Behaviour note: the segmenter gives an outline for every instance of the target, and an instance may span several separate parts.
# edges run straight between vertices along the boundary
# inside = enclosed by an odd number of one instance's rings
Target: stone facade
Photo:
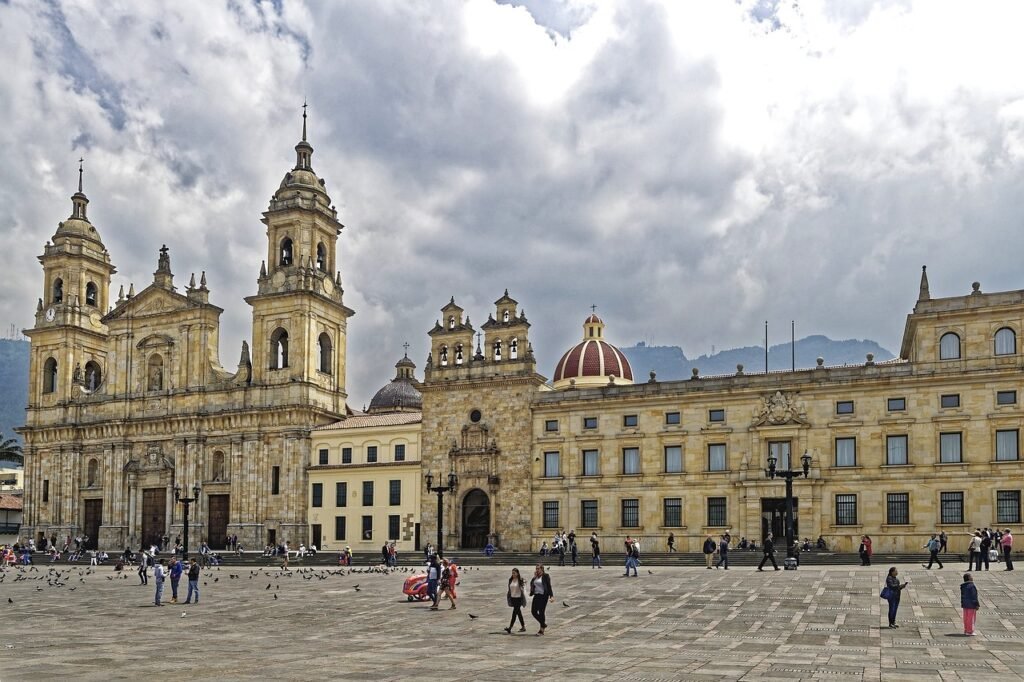
[[[351,310],[344,306],[340,273],[332,274],[340,225],[323,182],[313,172],[303,116],[303,138],[296,147],[296,165],[285,176],[262,219],[267,228],[268,258],[259,271],[257,294],[246,299],[253,311],[253,355],[244,342],[236,370],[223,369],[217,355],[221,308],[211,304],[205,274],[191,279],[183,295],[175,287],[168,248],[161,249],[153,282],[137,294],[133,284],[111,304],[109,290],[114,267],[95,226],[89,221],[80,177],[71,218],[61,223],[43,255],[44,284],[33,329],[25,331],[32,341],[28,417],[23,429],[26,479],[24,537],[88,534],[90,545],[113,549],[177,536],[183,529],[182,506],[174,502],[176,485],[188,492],[198,483],[203,491],[188,520],[191,547],[204,540],[219,548],[227,535],[237,535],[243,547],[260,547],[268,541],[306,541],[307,481],[311,429],[345,417],[345,342]]]

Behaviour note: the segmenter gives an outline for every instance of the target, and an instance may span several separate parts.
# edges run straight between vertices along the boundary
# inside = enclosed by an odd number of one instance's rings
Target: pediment
[[[165,315],[206,306],[213,307],[190,299],[185,296],[156,285],[151,285],[137,295],[125,301],[104,317],[104,322],[129,317],[148,317]]]

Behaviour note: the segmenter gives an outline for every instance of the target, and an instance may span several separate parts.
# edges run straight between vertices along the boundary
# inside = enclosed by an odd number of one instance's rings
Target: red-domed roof
[[[591,315],[584,323],[584,340],[566,352],[557,364],[553,380],[555,388],[566,388],[573,379],[576,385],[603,385],[608,383],[607,379],[609,375],[615,376],[623,383],[632,383],[633,377],[631,368],[624,354],[613,345],[603,340],[604,323],[595,315]]]

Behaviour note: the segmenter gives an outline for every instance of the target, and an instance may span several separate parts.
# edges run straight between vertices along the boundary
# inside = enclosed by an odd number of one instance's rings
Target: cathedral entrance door
[[[85,549],[98,549],[98,541],[99,531],[102,521],[102,499],[88,499],[84,501],[84,519],[83,526],[85,535],[88,536],[88,540],[85,544]]]
[[[484,548],[487,542],[487,538],[490,531],[490,501],[486,493],[479,489],[474,489],[467,494],[462,503],[462,548]]]
[[[781,547],[783,552],[785,551],[786,525],[786,498],[761,498],[762,506],[762,539],[770,532],[772,533],[777,547]],[[793,497],[793,515],[794,539],[799,540],[798,509],[798,498]]]
[[[209,546],[214,549],[225,549],[226,545],[230,495],[226,494],[208,495],[208,524],[207,541]]]
[[[142,542],[145,547],[162,544],[162,537],[166,530],[166,514],[167,492],[166,488],[151,488],[142,490]]]

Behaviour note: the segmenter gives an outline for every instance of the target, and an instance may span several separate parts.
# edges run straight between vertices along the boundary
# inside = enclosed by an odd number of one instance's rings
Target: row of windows
[[[1002,490],[996,492],[996,524],[1016,524],[1021,522],[1021,494],[1019,490]],[[944,525],[965,524],[964,505],[964,492],[960,491],[940,492],[940,523]],[[910,525],[910,492],[897,492],[886,494],[886,525]],[[858,525],[858,494],[836,494],[835,499],[835,525]]]
[[[1017,390],[1001,390],[996,392],[996,405],[1011,405],[1017,403]],[[888,412],[899,412],[906,411],[906,397],[895,397],[886,399],[886,408]],[[855,413],[855,400],[840,400],[835,402],[835,411],[837,415],[846,415]],[[940,399],[940,407],[945,408],[955,408],[960,406],[960,394],[941,394]],[[708,409],[708,423],[724,423],[726,419],[726,410],[722,408]],[[664,412],[664,425],[679,425],[681,421],[681,413],[677,411]],[[639,418],[637,414],[623,415],[622,424],[623,428],[634,428],[638,426]],[[598,428],[598,416],[591,417],[583,416],[582,421],[582,430],[593,430]],[[556,433],[560,431],[560,421],[556,419],[547,419],[544,423],[544,432],[549,433]]]
[[[640,500],[636,498],[620,498],[620,510],[619,527],[624,528],[640,528]],[[682,498],[675,497],[662,499],[662,527],[683,527]],[[727,526],[727,502],[725,497],[709,497],[707,501],[707,525],[717,527]],[[600,528],[598,500],[580,500],[580,528]],[[560,501],[542,501],[543,528],[562,528],[569,524],[563,524],[560,515]]]
[[[398,541],[401,537],[401,519],[400,515],[388,515],[388,528],[387,541]],[[373,540],[373,516],[364,514],[361,518],[361,533],[359,539],[363,541],[369,541]],[[335,516],[335,523],[334,540],[339,542],[348,540],[347,535],[347,525],[345,516]]]
[[[501,361],[506,354],[508,360],[515,360],[519,358],[519,341],[517,337],[513,337],[507,341],[507,352],[505,342],[500,338],[490,344],[491,358],[495,361]],[[459,365],[464,365],[466,350],[462,343],[456,343],[451,349],[445,344],[440,346],[438,355],[440,366]],[[451,318],[453,326],[455,318]]]
[[[365,451],[366,463],[378,463],[384,460],[378,459],[383,455],[381,446],[366,446]],[[406,444],[395,444],[392,448],[394,462],[402,462],[406,461]],[[353,447],[341,447],[341,464],[351,464],[353,460]],[[319,448],[317,460],[318,465],[328,465],[330,457],[328,448]]]
[[[64,284],[62,278],[58,278],[53,281],[50,303],[55,304],[62,303],[64,298]],[[96,284],[90,281],[86,284],[85,299],[85,304],[89,306],[96,307],[98,303],[98,288]]]
[[[273,370],[289,368],[289,336],[287,330],[279,327],[273,331],[270,337],[269,362],[268,367]],[[317,337],[318,361],[318,371],[325,374],[333,374],[333,343],[330,336],[324,331]]]
[[[997,356],[1015,355],[1017,351],[1016,334],[1012,329],[1004,327],[998,330],[993,337],[993,353]],[[947,332],[940,337],[939,346],[939,360],[953,360],[961,358],[961,338],[956,332]]]
[[[995,461],[1017,461],[1019,457],[1019,429],[995,430]],[[963,463],[963,432],[944,432],[939,434],[939,463]],[[908,435],[902,434],[886,436],[886,454],[885,465],[909,465]],[[857,441],[855,437],[835,438],[834,462],[836,467],[858,467]],[[681,445],[668,445],[663,448],[663,473],[680,473],[684,471],[683,449]],[[707,463],[705,471],[727,471],[727,444],[717,443],[707,445]],[[580,454],[580,471],[582,476],[601,476],[601,458],[599,449],[583,449]],[[791,467],[791,441],[769,441],[767,455],[776,459],[778,468],[784,470]],[[641,456],[639,447],[627,447],[622,449],[620,474],[625,475],[641,474]],[[543,473],[544,477],[558,477],[563,475],[561,453],[557,451],[544,452]]]
[[[389,506],[401,506],[402,489],[401,480],[390,480],[388,484]],[[347,507],[348,491],[348,482],[335,482],[335,507]],[[362,507],[373,506],[375,497],[374,492],[375,487],[373,481],[363,481],[362,486]],[[323,501],[324,483],[313,483],[311,493],[312,507],[323,507]]]
[[[279,259],[279,265],[283,267],[291,266],[294,261],[294,248],[292,239],[289,237],[285,237],[280,244]],[[316,269],[324,273],[328,272],[327,250],[324,244],[321,242],[317,244],[316,253]]]
[[[1019,490],[1001,490],[996,492],[996,524],[1017,524],[1021,522],[1021,494]],[[940,523],[944,525],[964,524],[964,492],[960,491],[940,492]],[[886,525],[910,525],[910,492],[896,492],[886,494]],[[835,494],[835,525],[858,525],[858,494]],[[727,497],[708,497],[706,501],[706,526],[711,527],[724,527],[728,525],[727,510]],[[640,528],[640,500],[636,498],[620,498],[620,515],[619,522],[621,528]],[[662,498],[662,527],[683,527],[682,498]],[[580,528],[600,528],[598,500],[580,500]],[[542,502],[543,528],[561,528],[571,524],[562,524],[560,501],[548,500]]]

